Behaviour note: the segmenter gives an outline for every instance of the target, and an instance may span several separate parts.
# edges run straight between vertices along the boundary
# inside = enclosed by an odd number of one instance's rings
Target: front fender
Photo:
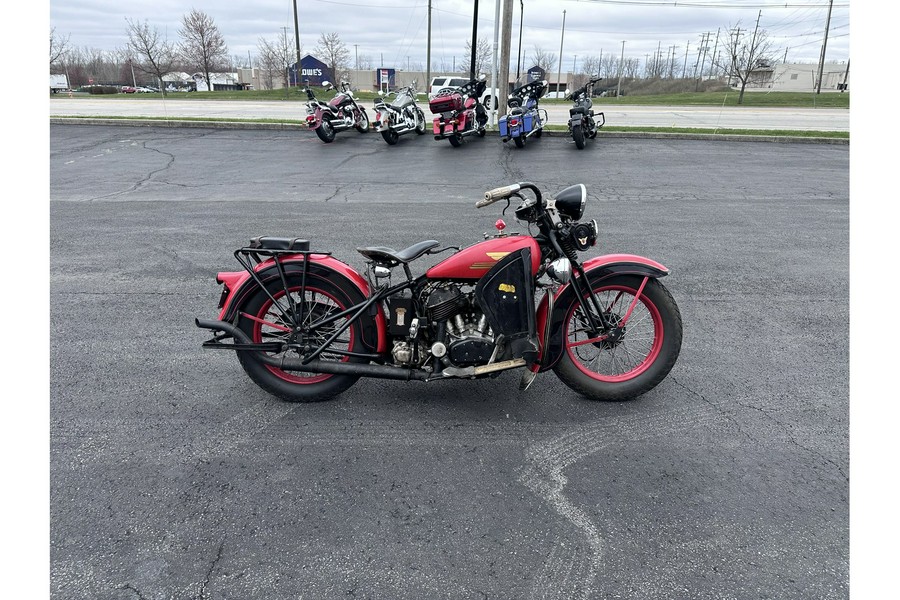
[[[326,280],[338,286],[348,294],[354,304],[362,302],[369,296],[369,288],[366,279],[350,266],[329,255],[311,254],[307,273],[308,277]],[[220,306],[219,321],[233,322],[242,304],[252,296],[259,288],[257,281],[246,271],[222,272],[217,274],[217,282],[224,285]],[[364,327],[363,341],[367,347],[380,353],[387,351],[387,322],[380,304],[375,304],[374,329],[369,331]],[[264,284],[280,278],[278,270],[272,258],[258,264],[254,269],[255,274]],[[280,260],[287,275],[302,272],[304,256],[299,254],[285,257]]]
[[[562,329],[565,317],[576,297],[573,285],[567,284],[560,287],[552,296],[548,292],[541,301],[536,312],[536,324],[540,345],[539,362],[541,371],[551,369],[562,355],[564,346]],[[627,254],[609,254],[590,259],[582,264],[587,280],[592,286],[610,277],[618,275],[635,275],[658,278],[668,275],[669,271],[665,266],[651,259],[637,255]]]

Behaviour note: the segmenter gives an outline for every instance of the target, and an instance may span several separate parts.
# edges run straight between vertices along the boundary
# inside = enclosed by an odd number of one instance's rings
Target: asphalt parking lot
[[[375,134],[342,133],[327,146],[309,132],[54,125],[50,127],[50,590],[53,598],[816,598],[848,598],[848,345],[849,151],[847,145],[606,139],[601,135],[580,152],[563,137],[547,137],[518,150],[488,136],[455,149],[426,137],[405,136],[391,148]],[[429,237],[454,246],[477,242],[492,227],[503,206],[474,209],[484,190],[526,179],[551,192],[583,182],[590,194],[585,217],[597,219],[602,234],[594,253],[629,252],[655,258],[673,271],[665,282],[681,307],[685,331],[681,357],[667,380],[645,396],[627,403],[596,403],[579,398],[548,372],[519,393],[517,372],[482,381],[426,384],[362,380],[334,401],[308,405],[284,404],[256,388],[231,354],[201,350],[206,335],[192,320],[216,315],[216,271],[238,269],[231,252],[256,234],[298,235],[361,270],[364,264],[356,246],[383,244],[398,248]]]

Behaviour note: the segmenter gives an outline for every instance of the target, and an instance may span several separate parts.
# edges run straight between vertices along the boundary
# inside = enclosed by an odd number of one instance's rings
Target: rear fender
[[[318,280],[327,281],[337,286],[347,294],[352,305],[362,302],[369,296],[368,283],[358,272],[348,265],[328,255],[311,254],[307,276],[310,283]],[[224,286],[220,304],[219,321],[234,322],[242,305],[260,288],[258,282],[245,271],[223,272],[217,274],[217,281]],[[369,349],[380,353],[387,351],[387,324],[381,305],[376,303],[372,308],[375,312],[374,317],[363,315],[363,343]],[[281,278],[273,259],[269,259],[256,266],[253,271],[264,284]],[[304,255],[293,255],[280,259],[287,275],[302,273]]]
[[[577,300],[573,285],[567,284],[560,287],[552,297],[548,293],[542,299],[536,311],[537,329],[540,346],[539,362],[541,371],[547,370],[553,367],[562,355],[564,348],[564,334],[563,327],[565,318],[572,304]],[[628,254],[611,254],[590,259],[582,265],[591,287],[605,279],[618,275],[634,275],[658,278],[666,276],[670,272],[662,264],[644,257]]]

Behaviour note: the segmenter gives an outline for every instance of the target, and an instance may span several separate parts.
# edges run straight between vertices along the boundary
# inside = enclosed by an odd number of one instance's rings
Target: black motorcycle
[[[568,129],[578,149],[583,149],[585,145],[585,139],[594,139],[599,128],[605,124],[605,117],[603,111],[595,114],[592,108],[592,100],[593,86],[603,78],[595,78],[590,80],[583,86],[566,95],[566,99],[571,99],[574,104],[570,111],[570,116],[568,124]],[[599,117],[601,121],[598,125],[594,117]]]

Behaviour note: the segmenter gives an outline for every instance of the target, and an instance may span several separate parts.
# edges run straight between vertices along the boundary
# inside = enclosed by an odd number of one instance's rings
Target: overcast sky
[[[524,0],[522,48],[527,66],[535,45],[559,56],[564,12],[563,70],[571,70],[577,56],[621,53],[624,40],[624,56],[644,60],[660,48],[664,57],[675,46],[674,52],[682,62],[687,51],[688,64],[694,64],[703,34],[710,33],[710,52],[717,34],[737,25],[751,31],[759,17],[759,27],[767,31],[781,60],[787,55],[788,62],[819,62],[828,9],[828,0],[690,0],[679,2],[657,0]],[[111,50],[126,46],[126,18],[147,22],[176,42],[181,18],[193,7],[210,15],[225,37],[230,55],[243,58],[256,54],[260,37],[274,41],[285,26],[290,35],[294,34],[293,0],[130,0],[126,2],[107,0],[50,0],[50,26],[60,36],[68,36],[72,46]],[[425,65],[428,0],[296,0],[299,14],[299,30],[304,53],[311,53],[321,32],[337,32],[352,55],[368,56],[375,67],[383,60],[386,67],[405,68],[409,64]],[[466,41],[471,38],[474,0],[432,0],[432,65],[460,65]],[[849,58],[849,0],[834,0],[825,60],[841,62]],[[478,11],[478,36],[493,44],[496,1],[480,0]],[[519,46],[520,0],[514,1],[511,69],[516,70],[515,54]]]

